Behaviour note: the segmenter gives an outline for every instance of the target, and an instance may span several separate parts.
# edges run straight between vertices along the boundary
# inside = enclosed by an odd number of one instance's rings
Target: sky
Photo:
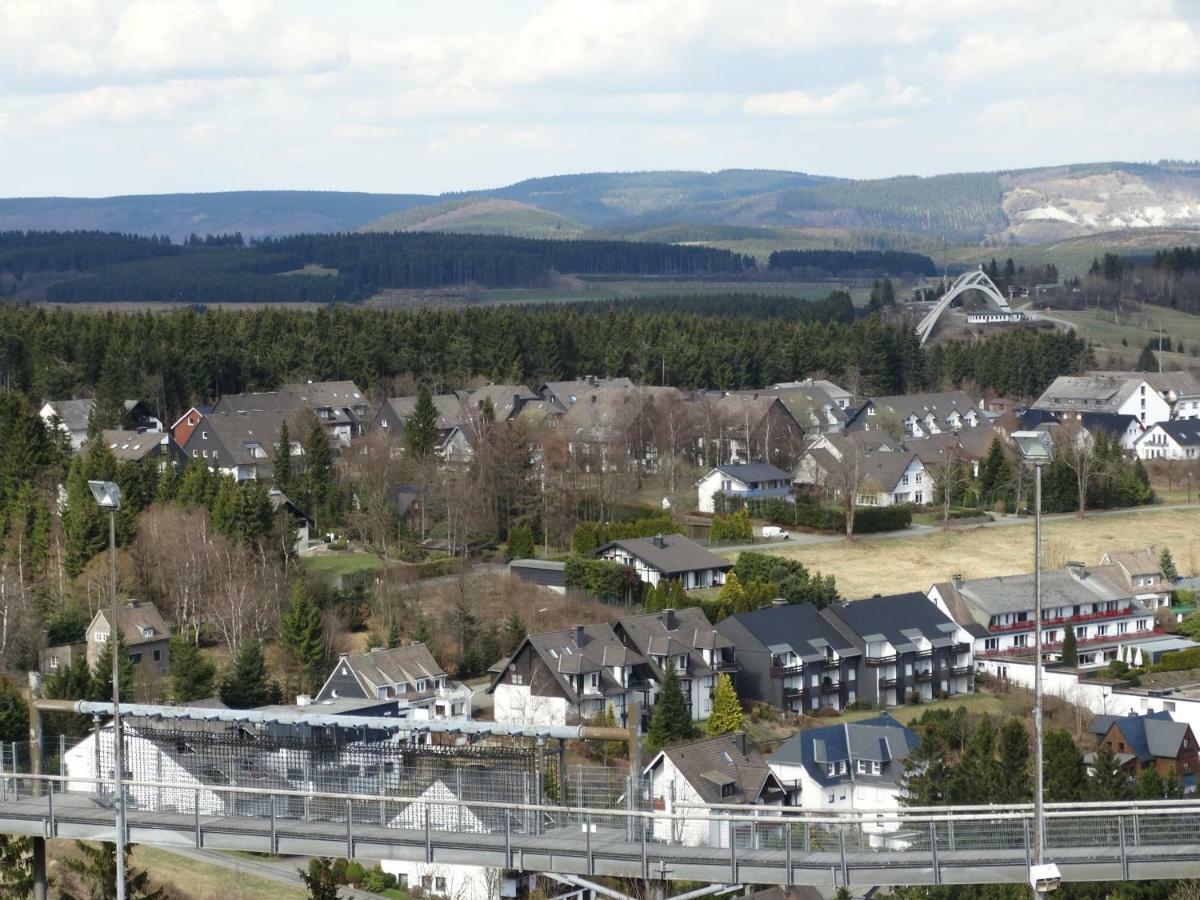
[[[532,177],[576,172],[672,169],[772,168],[859,178],[1016,168],[1072,162],[1200,157],[1200,0],[439,0],[0,0],[0,196],[75,196],[256,189],[309,189],[425,194],[493,187]]]

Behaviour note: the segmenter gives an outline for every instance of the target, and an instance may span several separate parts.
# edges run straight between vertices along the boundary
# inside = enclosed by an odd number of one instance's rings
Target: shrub
[[[356,887],[360,886],[367,873],[365,867],[356,860],[348,862],[345,871],[345,879],[347,883]]]
[[[840,713],[838,710],[832,707],[822,707],[812,713],[813,716],[820,718],[838,717]]]
[[[864,698],[860,698],[847,706],[846,709],[856,711],[863,711],[872,710],[874,707],[871,700]]]
[[[564,571],[565,583],[567,587],[582,589],[601,601],[612,602],[622,599],[627,591],[638,584],[638,579],[633,569],[610,560],[592,559],[574,555],[566,560]]]
[[[1163,672],[1187,670],[1200,667],[1200,648],[1193,648],[1185,650],[1166,653],[1159,662],[1153,667],[1155,671]]]
[[[908,692],[906,698],[906,702],[911,705],[920,705],[922,701],[919,691],[913,690]]]
[[[366,872],[360,885],[363,890],[374,893],[380,893],[395,887],[397,883],[396,877],[390,873],[384,872],[381,867],[377,866]]]
[[[348,547],[346,540],[331,541],[327,546],[330,551],[345,551]]]
[[[600,547],[614,540],[653,537],[658,534],[668,534],[677,532],[677,527],[671,518],[663,514],[627,522],[593,523],[589,522],[579,523],[572,536],[572,552],[583,555],[590,554]]]
[[[864,507],[857,510],[855,515],[854,532],[862,534],[901,530],[911,525],[912,521],[912,508],[906,505],[883,507]]]

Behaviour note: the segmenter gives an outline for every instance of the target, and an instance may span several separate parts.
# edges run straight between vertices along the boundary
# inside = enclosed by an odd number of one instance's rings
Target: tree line
[[[937,274],[936,264],[927,255],[905,251],[885,250],[785,250],[772,252],[768,259],[768,268],[828,277],[869,277],[904,274],[932,276]]]

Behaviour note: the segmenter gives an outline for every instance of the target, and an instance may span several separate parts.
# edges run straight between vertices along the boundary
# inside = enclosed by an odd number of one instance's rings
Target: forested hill
[[[1078,235],[1156,227],[1200,229],[1200,163],[1137,164],[1120,162],[1057,166],[1023,170],[862,179],[832,178],[798,172],[736,169],[713,172],[664,171],[557,175],[476,192],[430,195],[276,191],[96,198],[0,198],[0,229],[95,229],[170,236],[176,243],[191,233],[240,232],[248,238],[312,232],[325,233],[366,227],[540,236],[591,231],[613,235],[636,234],[661,228],[712,227],[814,228],[833,231],[880,230],[972,243],[984,240],[1042,244]]]
[[[632,275],[637,277],[730,275],[740,273],[749,263],[739,254],[712,248],[622,241],[542,240],[495,236],[418,233],[303,235],[245,243],[241,234],[190,240],[181,246],[161,238],[91,232],[0,232],[0,290],[18,291],[33,281],[47,300],[64,302],[168,301],[193,303],[307,301],[325,302],[358,301],[388,288],[434,288],[472,284],[493,287],[535,286],[555,273]]]

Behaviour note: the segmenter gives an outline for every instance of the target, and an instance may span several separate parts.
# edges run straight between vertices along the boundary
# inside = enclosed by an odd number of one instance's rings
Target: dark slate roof
[[[62,424],[68,431],[83,431],[87,430],[94,401],[90,399],[78,399],[74,400],[67,400],[51,401],[51,406]]]
[[[440,432],[446,432],[462,425],[465,413],[462,398],[455,394],[438,394],[431,397],[438,416],[437,427]],[[391,410],[397,421],[397,434],[402,433],[404,425],[414,412],[418,397],[415,396],[387,398],[383,404]]]
[[[168,433],[130,430],[115,430],[105,429],[102,433],[102,440],[117,461],[140,461],[161,448],[163,453],[169,453],[173,441]]]
[[[1133,415],[1103,412],[1083,412],[1080,416],[1080,422],[1083,428],[1090,433],[1101,431],[1118,438],[1124,435],[1131,425],[1139,424],[1137,419]]]
[[[601,692],[605,695],[623,693],[625,688],[616,681],[610,667],[621,665],[634,666],[645,664],[644,658],[624,645],[611,625],[602,623],[527,636],[512,655],[489,668],[494,676],[490,691],[511,660],[519,656],[527,645],[542,659],[567,697],[574,703],[578,703],[580,698],[566,676],[599,671]]]
[[[755,803],[763,794],[765,789],[773,788],[782,794],[782,788],[761,755],[748,748],[744,734],[729,734],[668,748],[662,752],[706,803]],[[732,794],[723,794],[722,786],[731,783],[734,787]],[[656,758],[647,769],[653,768]]]
[[[1043,424],[1052,423],[1058,423],[1059,417],[1049,410],[1034,408],[1030,408],[1021,413],[1018,419],[1021,430],[1032,430]]]
[[[825,647],[831,647],[841,656],[861,655],[860,649],[833,624],[825,619],[812,603],[772,606],[749,612],[736,614],[730,618],[742,625],[765,647],[773,652],[788,647],[803,660],[817,660],[826,658]]]
[[[612,541],[596,550],[597,555],[610,548],[617,547],[645,562],[648,566],[668,575],[690,571],[709,569],[729,570],[733,566],[728,560],[715,554],[681,534],[661,535],[662,547],[657,545],[658,538],[637,538]]]
[[[920,744],[917,735],[888,714],[884,713],[874,718],[801,731],[783,743],[768,759],[769,763],[804,767],[816,782],[823,785],[851,781],[873,784],[898,784],[903,774],[905,758]],[[881,762],[880,775],[856,772],[856,761]],[[828,775],[827,763],[842,761],[847,763],[845,775]]]
[[[782,480],[790,482],[792,477],[790,473],[768,463],[755,462],[751,463],[720,465],[716,466],[715,470],[747,484],[757,482]]]
[[[1188,731],[1188,725],[1183,722],[1175,722],[1169,712],[1164,710],[1143,715],[1117,716],[1097,715],[1092,719],[1091,730],[1099,740],[1115,723],[1123,736],[1130,751],[1144,764],[1157,758],[1174,759],[1178,756],[1181,743]]]
[[[621,618],[616,625],[618,633],[626,638],[629,644],[646,657],[663,656],[671,658],[686,654],[689,658],[687,675],[692,676],[711,675],[711,668],[705,661],[702,651],[730,647],[734,644],[712,626],[700,608],[690,607]],[[656,677],[661,678],[666,674],[649,658],[649,664]]]
[[[887,640],[900,654],[917,649],[916,643],[922,636],[934,646],[946,646],[953,643],[958,626],[924,594],[916,592],[895,595],[874,597],[828,608],[825,613],[837,618],[864,641]]]
[[[408,685],[415,684],[418,679],[433,681],[446,674],[424,643],[414,643],[407,646],[373,650],[366,653],[344,656],[338,663],[339,667],[343,662],[348,665],[370,698],[374,697],[378,688],[402,683]]]
[[[279,413],[289,415],[302,407],[301,399],[289,391],[275,391],[273,392],[257,392],[225,395],[217,400],[212,409],[216,413],[260,412]]]

